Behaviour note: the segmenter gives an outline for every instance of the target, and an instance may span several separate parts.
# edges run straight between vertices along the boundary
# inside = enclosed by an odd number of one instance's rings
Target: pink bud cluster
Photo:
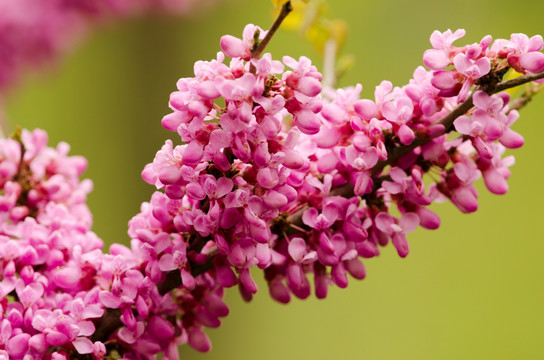
[[[154,162],[144,169],[143,176],[146,181],[165,190],[154,194],[150,203],[143,206],[142,212],[129,223],[133,249],[147,261],[146,272],[154,281],[162,282],[170,270],[178,269],[184,290],[192,291],[198,280],[191,275],[194,266],[204,266],[213,254],[215,270],[210,280],[218,290],[238,284],[239,278],[242,292],[248,298],[258,290],[248,270],[255,265],[265,268],[271,265],[276,254],[269,243],[276,237],[269,225],[280,216],[280,209],[296,201],[297,192],[288,179],[293,169],[303,170],[311,164],[293,149],[301,132],[314,133],[319,130],[320,121],[317,114],[320,110],[321,75],[306,57],[298,60],[286,57],[282,60],[291,68],[284,72],[285,65],[266,54],[260,59],[245,61],[254,41],[267,34],[258,27],[248,26],[244,32],[244,40],[226,36],[221,41],[224,51],[234,57],[229,65],[224,64],[224,54],[220,53],[215,61],[195,63],[195,78],[179,79],[178,90],[171,95],[170,104],[174,112],[163,119],[163,127],[178,133],[185,144],[176,146],[169,139],[156,156]],[[219,326],[218,315],[209,309],[195,309],[195,316],[184,316],[183,327],[188,330],[190,345],[200,350],[208,348],[191,340],[192,332],[202,339],[201,326]],[[287,130],[283,120],[289,116],[297,126]],[[164,241],[175,246],[165,249]],[[172,236],[176,237],[175,241],[168,242]]]
[[[93,186],[89,180],[79,181],[79,177],[88,165],[83,157],[68,156],[69,146],[61,142],[56,149],[47,147],[47,135],[42,129],[31,132],[23,131],[20,140],[0,139],[0,187],[2,191],[0,198],[0,272],[1,276],[0,289],[0,355],[13,359],[43,359],[51,347],[65,348],[73,352],[98,354],[106,351],[102,343],[92,343],[88,338],[95,330],[92,319],[102,316],[104,309],[98,302],[98,290],[95,286],[96,260],[102,257],[102,242],[90,229],[92,222],[91,214],[86,205],[86,196]]]
[[[83,1],[49,0],[38,1],[28,0],[0,0],[0,67],[0,93],[16,80],[23,67],[30,66],[37,66],[53,59],[67,50],[77,37],[87,31],[90,25],[101,23],[116,18],[124,18],[144,13],[161,12],[184,15],[193,10],[197,2],[193,0],[87,0]]]
[[[433,49],[426,50],[423,57],[424,64],[433,71],[432,85],[440,91],[440,96],[458,96],[459,101],[465,100],[472,85],[491,71],[496,72],[509,67],[520,73],[539,73],[544,71],[544,54],[540,52],[544,46],[542,36],[538,35],[530,38],[524,34],[512,34],[510,39],[499,39],[493,42],[491,36],[487,35],[478,43],[471,44],[460,48],[453,46],[454,41],[464,36],[465,30],[459,29],[453,33],[449,30],[443,33],[436,31],[431,35],[431,42]],[[447,70],[451,65],[455,67],[454,71]]]
[[[239,286],[243,298],[250,300],[258,288],[248,269],[254,266],[264,270],[272,298],[287,303],[292,295],[304,299],[312,293],[308,275],[312,274],[316,297],[325,298],[329,285],[348,286],[347,273],[360,280],[367,275],[361,259],[377,256],[390,240],[402,258],[410,252],[406,235],[420,226],[429,229],[438,229],[441,220],[428,206],[434,202],[449,199],[463,212],[474,212],[478,206],[474,182],[483,175],[488,190],[497,194],[506,193],[513,157],[502,158],[505,148],[517,148],[523,144],[523,138],[510,128],[518,116],[517,110],[508,108],[509,94],[488,95],[509,68],[524,73],[538,73],[544,70],[541,38],[515,34],[508,40],[493,40],[488,36],[480,43],[457,48],[451,43],[464,34],[463,30],[432,33],[431,41],[434,48],[424,53],[424,62],[430,69],[418,68],[407,86],[395,87],[386,80],[376,88],[374,99],[360,99],[361,86],[321,92],[321,76],[305,57],[296,60],[285,56],[282,63],[272,60],[270,53],[258,58],[252,55],[266,32],[248,24],[241,39],[228,35],[221,39],[222,52],[212,61],[195,63],[195,77],[180,79],[169,100],[173,112],[162,119],[164,128],[178,133],[183,144],[177,146],[169,139],[142,173],[144,180],[160,189],[129,226],[135,252],[153,248],[146,268],[161,281],[173,270],[177,271],[184,288],[190,292],[195,281],[194,268],[207,268],[219,287]],[[168,234],[180,236],[177,250],[163,251],[159,240]],[[449,120],[452,111],[467,101],[473,101],[474,108]],[[426,173],[434,173],[432,185],[425,180]],[[401,217],[390,214],[395,206]],[[232,58],[227,66],[224,54]]]
[[[142,258],[147,258],[147,253],[133,253],[123,245],[113,244],[108,255],[102,252],[103,242],[91,230],[92,218],[86,203],[86,196],[93,186],[90,180],[79,181],[79,177],[86,168],[86,159],[76,156],[68,156],[69,146],[61,142],[56,149],[47,147],[47,134],[41,130],[30,132],[23,130],[19,140],[9,139],[0,140],[0,313],[0,356],[12,359],[60,359],[87,358],[102,359],[114,349],[126,359],[154,359],[156,354],[162,351],[172,359],[177,359],[177,346],[188,341],[199,350],[206,350],[207,339],[197,327],[186,331],[181,322],[181,314],[188,318],[193,315],[202,323],[209,326],[229,312],[222,300],[222,288],[214,287],[214,279],[204,275],[195,280],[190,293],[183,290],[166,294],[159,293],[154,276],[145,276],[141,270]],[[121,329],[110,337],[107,333],[104,339],[98,338],[96,332],[106,311],[118,310]],[[179,255],[170,249],[178,247],[180,236],[162,238],[163,250],[175,255],[169,259],[163,257],[159,267],[169,269],[179,261]]]

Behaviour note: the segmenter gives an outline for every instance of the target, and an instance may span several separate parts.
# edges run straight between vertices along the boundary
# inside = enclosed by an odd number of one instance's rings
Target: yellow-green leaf
[[[285,3],[286,3],[286,0],[271,0],[272,4],[276,7],[280,7],[281,6]]]
[[[503,79],[504,81],[509,80],[522,76],[522,74],[518,73],[518,72],[511,69],[506,74]],[[506,92],[510,94],[511,95],[515,93],[519,88],[519,86],[516,87],[507,89]]]

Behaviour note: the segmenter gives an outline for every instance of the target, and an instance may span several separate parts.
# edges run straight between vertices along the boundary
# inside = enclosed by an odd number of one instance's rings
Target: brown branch
[[[179,288],[182,284],[181,276],[179,270],[173,270],[167,273],[166,280],[162,283],[158,285],[159,294],[164,295],[174,289]],[[191,274],[195,277],[204,273],[213,268],[212,264],[213,256],[211,256],[207,262],[203,264],[192,265],[191,270]]]
[[[502,91],[528,83],[537,80],[544,78],[544,71],[536,74],[528,74],[506,81],[500,82],[488,93],[493,94]]]
[[[265,36],[252,51],[252,58],[259,58],[262,53],[280,26],[283,21],[289,14],[293,9],[290,1],[286,1],[283,5],[277,17]]]
[[[532,100],[532,96],[522,96],[514,100],[509,103],[509,111],[515,110],[519,110],[524,107]]]
[[[99,341],[104,342],[108,339],[111,333],[123,326],[123,324],[120,319],[121,313],[120,309],[109,309],[108,307],[105,311],[99,322],[97,327],[91,338],[93,342]]]

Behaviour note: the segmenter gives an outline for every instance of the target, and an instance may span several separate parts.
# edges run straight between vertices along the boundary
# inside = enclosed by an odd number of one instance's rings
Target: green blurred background
[[[386,248],[380,257],[367,261],[368,278],[361,282],[353,280],[346,290],[332,289],[327,300],[296,300],[286,306],[271,302],[264,284],[252,303],[243,303],[235,288],[226,295],[232,311],[219,330],[209,330],[213,345],[211,353],[199,354],[186,347],[181,350],[184,359],[544,359],[544,281],[544,224],[541,207],[543,203],[543,135],[544,94],[522,110],[522,117],[514,128],[525,136],[527,146],[515,152],[517,160],[510,182],[511,190],[506,196],[493,196],[480,186],[480,211],[465,216],[447,203],[435,207],[442,217],[443,225],[438,231],[419,230],[409,236],[411,254],[405,259],[399,259],[393,248]],[[6,111],[12,130],[17,123],[26,128],[42,127],[49,132],[51,145],[64,140],[72,145],[72,153],[87,156],[90,165],[86,175],[94,181],[95,189],[88,201],[95,218],[95,231],[107,242],[128,242],[126,222],[139,211],[139,204],[149,198],[153,189],[141,180],[140,172],[167,138],[176,136],[161,128],[160,119],[169,112],[166,101],[178,78],[192,75],[193,62],[214,58],[222,34],[240,35],[246,22],[267,28],[272,20],[270,0],[230,0],[183,19],[168,17],[139,19],[111,25],[94,33],[47,75],[27,75],[22,85],[8,97]],[[333,16],[347,20],[349,33],[344,52],[356,55],[356,66],[341,81],[339,85],[364,84],[364,96],[372,96],[375,86],[385,78],[397,85],[405,84],[421,61],[422,52],[430,47],[428,39],[433,30],[464,28],[468,32],[462,43],[479,41],[483,36],[506,37],[513,32],[523,32],[529,35],[543,34],[544,1],[491,1],[421,2],[382,1],[368,2],[337,0],[329,3]],[[268,49],[275,57],[308,55],[321,67],[319,56],[309,44],[292,32],[280,32]]]

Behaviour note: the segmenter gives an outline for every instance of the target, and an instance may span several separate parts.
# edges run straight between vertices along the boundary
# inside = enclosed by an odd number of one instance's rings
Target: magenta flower
[[[400,220],[398,220],[387,213],[381,212],[375,217],[375,223],[378,229],[388,235],[392,240],[393,244],[397,250],[399,256],[404,257],[408,256],[409,249],[405,234],[415,230],[419,223],[419,217],[413,213],[408,213],[403,215]]]
[[[162,271],[170,271],[176,269],[180,271],[182,283],[186,289],[191,290],[195,288],[195,282],[193,277],[190,271],[190,267],[188,267],[188,263],[186,255],[186,251],[185,244],[179,249],[175,250],[173,254],[165,254],[161,256],[158,263],[159,267]],[[182,240],[179,244],[184,244]]]
[[[313,208],[310,208],[304,212],[302,219],[304,223],[314,229],[323,231],[331,227],[338,218],[339,218],[340,214],[339,210],[335,204],[331,202],[326,205],[323,209],[321,214],[319,214],[317,209]]]

